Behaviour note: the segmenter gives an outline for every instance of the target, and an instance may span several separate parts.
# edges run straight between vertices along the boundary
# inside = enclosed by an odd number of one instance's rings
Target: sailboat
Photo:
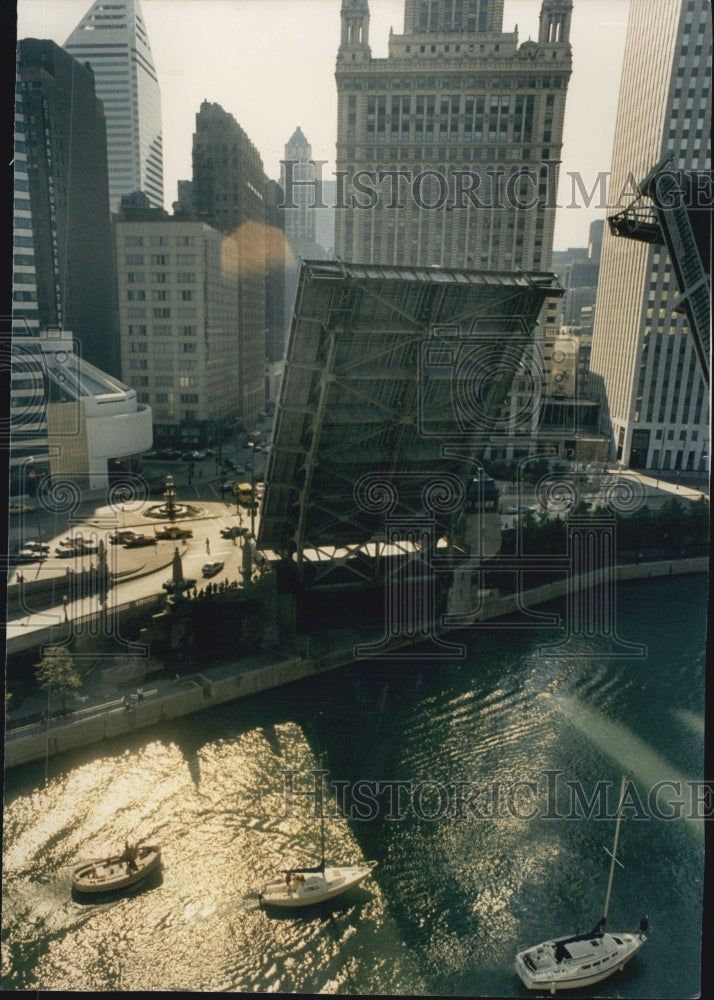
[[[592,985],[623,969],[625,965],[641,948],[647,940],[650,930],[648,918],[643,917],[637,930],[625,932],[605,931],[612,889],[616,859],[623,805],[628,781],[627,777],[623,777],[618,808],[613,849],[610,853],[611,862],[603,916],[591,932],[552,939],[518,951],[515,961],[516,972],[525,986],[532,990],[548,991],[553,995],[559,990],[569,990]]]
[[[296,867],[282,870],[282,874],[264,885],[259,894],[260,905],[292,909],[320,903],[340,895],[363,881],[377,865],[377,861],[371,861],[355,866],[327,867],[325,861],[324,812],[321,807],[321,863],[313,867]]]

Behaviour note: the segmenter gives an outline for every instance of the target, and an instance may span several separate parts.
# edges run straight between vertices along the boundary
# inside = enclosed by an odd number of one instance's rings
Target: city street
[[[97,554],[59,558],[54,554],[63,539],[79,535],[92,540],[104,539],[108,569],[115,580],[106,597],[108,608],[162,592],[162,583],[170,579],[175,549],[181,554],[184,579],[194,579],[198,590],[210,583],[242,581],[242,537],[223,538],[220,529],[237,527],[257,531],[259,519],[234,501],[235,474],[229,473],[223,500],[216,460],[209,458],[194,464],[192,477],[186,463],[145,461],[142,473],[150,483],[163,482],[169,473],[176,486],[177,504],[190,504],[199,511],[195,517],[176,519],[191,529],[194,535],[186,539],[160,539],[153,545],[133,549],[110,543],[109,536],[115,531],[125,529],[154,536],[154,529],[167,524],[169,519],[149,517],[145,511],[162,503],[161,490],[142,503],[109,506],[86,500],[71,517],[50,513],[37,504],[32,512],[13,516],[11,526],[10,553],[32,538],[51,546],[46,560],[12,566],[8,573],[8,585],[47,580],[47,588],[40,593],[28,593],[20,607],[8,611],[7,638],[10,645],[14,636],[67,619],[71,620],[101,610],[97,593],[64,602],[70,574],[96,567]],[[208,579],[202,576],[202,566],[213,561],[224,562],[223,568]],[[238,465],[249,459],[250,451],[246,449],[226,455]],[[265,452],[256,455],[256,478],[264,476]],[[249,474],[242,481],[251,482]]]

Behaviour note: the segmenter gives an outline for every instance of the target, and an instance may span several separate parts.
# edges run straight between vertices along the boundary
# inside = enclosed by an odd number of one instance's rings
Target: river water
[[[608,927],[628,931],[647,913],[653,929],[649,942],[625,970],[586,994],[616,997],[690,997],[699,992],[704,834],[700,785],[703,767],[706,577],[695,576],[619,586],[618,634],[647,655],[618,657],[596,633],[556,647],[552,629],[490,629],[462,634],[467,654],[461,657],[354,663],[350,667],[137,734],[130,742],[105,744],[50,761],[46,785],[44,763],[10,771],[5,787],[2,977],[7,990],[262,992],[527,996],[512,968],[516,948],[558,934],[589,929],[602,914],[621,775],[631,778]],[[315,790],[320,759],[324,768],[327,856],[335,864],[366,858],[379,863],[369,880],[331,904],[284,916],[260,909],[256,891],[275,870],[314,858],[320,842],[314,795],[287,795]],[[140,889],[88,902],[72,896],[69,873],[75,861],[119,848],[127,837],[163,845],[164,870]]]

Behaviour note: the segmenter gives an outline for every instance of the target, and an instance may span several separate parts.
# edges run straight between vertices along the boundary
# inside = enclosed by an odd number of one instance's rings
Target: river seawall
[[[31,725],[5,733],[5,767],[9,768],[60,754],[70,750],[124,735],[182,716],[344,666],[356,659],[354,642],[343,646],[321,650],[320,655],[260,657],[223,665],[174,681],[162,682],[160,687],[146,692],[142,703],[133,703],[128,711],[120,700],[93,706],[51,723]],[[501,596],[489,595],[482,599],[470,617],[474,623],[495,619],[560,598],[578,589],[594,586],[609,578],[616,582],[709,572],[709,557],[697,557],[688,559],[624,565],[610,570],[559,580],[524,592]],[[382,653],[414,645],[414,637],[397,636],[381,647]],[[375,647],[382,637],[376,634],[359,638],[375,641]]]

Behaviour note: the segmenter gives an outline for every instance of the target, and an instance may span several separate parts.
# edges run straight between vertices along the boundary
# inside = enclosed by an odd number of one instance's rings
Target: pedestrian
[[[236,537],[235,535],[232,535],[232,543],[235,548],[237,546]]]
[[[144,701],[144,695],[143,688],[141,685],[137,690],[137,698],[139,703],[143,703]]]
[[[210,542],[208,538],[206,538],[205,546],[206,548],[206,553],[210,555]]]

